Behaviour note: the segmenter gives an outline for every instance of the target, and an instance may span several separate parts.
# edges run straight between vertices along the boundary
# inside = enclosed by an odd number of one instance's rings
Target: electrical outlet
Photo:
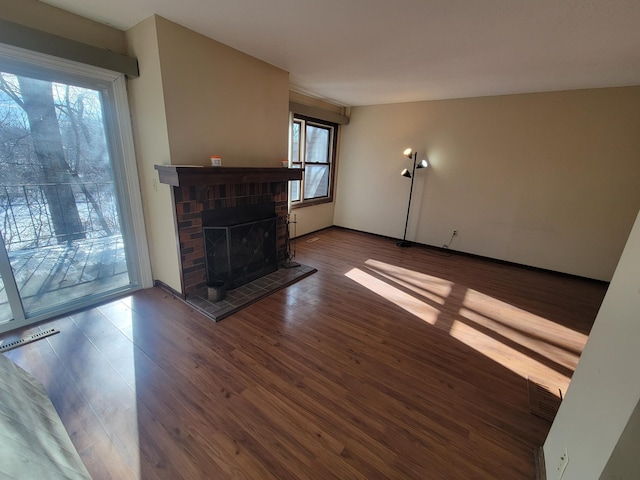
[[[458,232],[457,230],[453,230],[453,236],[457,236]]]
[[[558,480],[562,478],[566,468],[569,461],[569,458],[567,449],[565,446],[564,452],[561,456],[558,465],[557,470],[558,476]]]

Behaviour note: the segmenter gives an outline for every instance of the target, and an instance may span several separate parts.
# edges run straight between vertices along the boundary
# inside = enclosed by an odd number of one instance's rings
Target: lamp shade
[[[423,168],[427,168],[428,167],[428,163],[426,159],[424,159],[420,161],[416,166],[417,169]]]
[[[401,175],[402,176],[404,177],[411,178],[411,174],[408,169],[406,169],[406,168],[402,170]]]
[[[413,152],[412,148],[410,147],[408,148],[407,148],[403,151],[403,155],[404,155],[409,158],[412,158]]]

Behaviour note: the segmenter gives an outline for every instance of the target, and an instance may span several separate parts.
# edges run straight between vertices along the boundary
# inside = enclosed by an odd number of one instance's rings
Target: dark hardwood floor
[[[527,375],[565,391],[605,292],[605,284],[439,252],[421,247],[397,248],[392,240],[339,229],[330,229],[297,240],[297,260],[318,269],[315,274],[215,324],[161,289],[149,289],[105,305],[44,324],[40,328],[59,327],[61,333],[5,353],[43,383],[94,479],[381,479],[533,479],[534,471],[533,450],[544,442],[551,423],[529,413]]]

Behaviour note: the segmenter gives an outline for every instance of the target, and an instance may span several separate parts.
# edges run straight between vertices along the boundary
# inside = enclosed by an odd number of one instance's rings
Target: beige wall
[[[334,209],[334,202],[331,202],[302,208],[292,209],[291,212],[295,219],[296,223],[291,232],[292,237],[298,237],[327,228],[333,225]]]
[[[135,138],[154,278],[181,292],[178,252],[170,187],[159,183],[154,164],[186,164],[207,165],[211,154],[222,154],[224,166],[280,166],[280,159],[286,157],[288,146],[288,73],[155,15],[127,31],[130,53],[138,57],[141,77],[130,82],[130,101],[132,105]]]
[[[453,249],[538,267],[605,280],[610,279],[640,204],[640,108],[640,87],[630,87],[399,104],[352,108],[350,125],[343,128],[340,156],[335,223],[342,226],[397,238],[403,235],[410,181],[398,174],[411,163],[400,153],[409,145],[430,161],[430,169],[417,172],[408,235],[410,240],[439,247],[448,242],[454,228],[459,232],[452,245]]]
[[[141,76],[128,82],[134,137],[149,249],[154,279],[161,281],[177,291],[181,291],[178,249],[173,219],[175,214],[169,185],[159,184],[154,164],[170,164],[169,143],[158,47],[156,23],[157,17],[151,17],[131,28],[127,33],[129,53],[137,57]]]
[[[251,166],[280,167],[280,160],[287,157],[288,145],[288,73],[284,71],[158,16],[158,40],[172,164],[207,164],[211,154],[221,154],[223,166]]]
[[[104,25],[40,2],[36,0],[0,0],[0,18],[48,33],[56,35],[121,54],[125,54],[127,50],[125,35],[123,31]]]
[[[605,470],[607,475],[625,470],[628,475],[614,478],[638,478],[638,463],[628,463],[628,440],[635,440],[633,454],[637,459],[638,449],[638,422],[637,407],[640,396],[640,383],[638,379],[638,366],[640,362],[640,322],[638,318],[640,310],[640,215],[638,215],[608,289],[569,387],[544,444],[547,478],[557,478],[556,470],[560,457],[566,448],[570,459],[562,480],[599,479]],[[605,468],[611,459],[610,467]]]

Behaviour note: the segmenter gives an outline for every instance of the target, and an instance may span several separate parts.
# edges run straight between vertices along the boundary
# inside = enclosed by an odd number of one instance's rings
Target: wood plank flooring
[[[530,479],[534,478],[534,449],[543,443],[551,423],[529,413],[526,380],[527,374],[566,389],[606,289],[606,284],[546,273],[418,247],[400,249],[389,239],[333,228],[297,240],[297,260],[318,269],[315,274],[215,324],[163,290],[151,289],[40,326],[60,328],[61,333],[5,354],[43,382],[85,464],[95,479]]]

